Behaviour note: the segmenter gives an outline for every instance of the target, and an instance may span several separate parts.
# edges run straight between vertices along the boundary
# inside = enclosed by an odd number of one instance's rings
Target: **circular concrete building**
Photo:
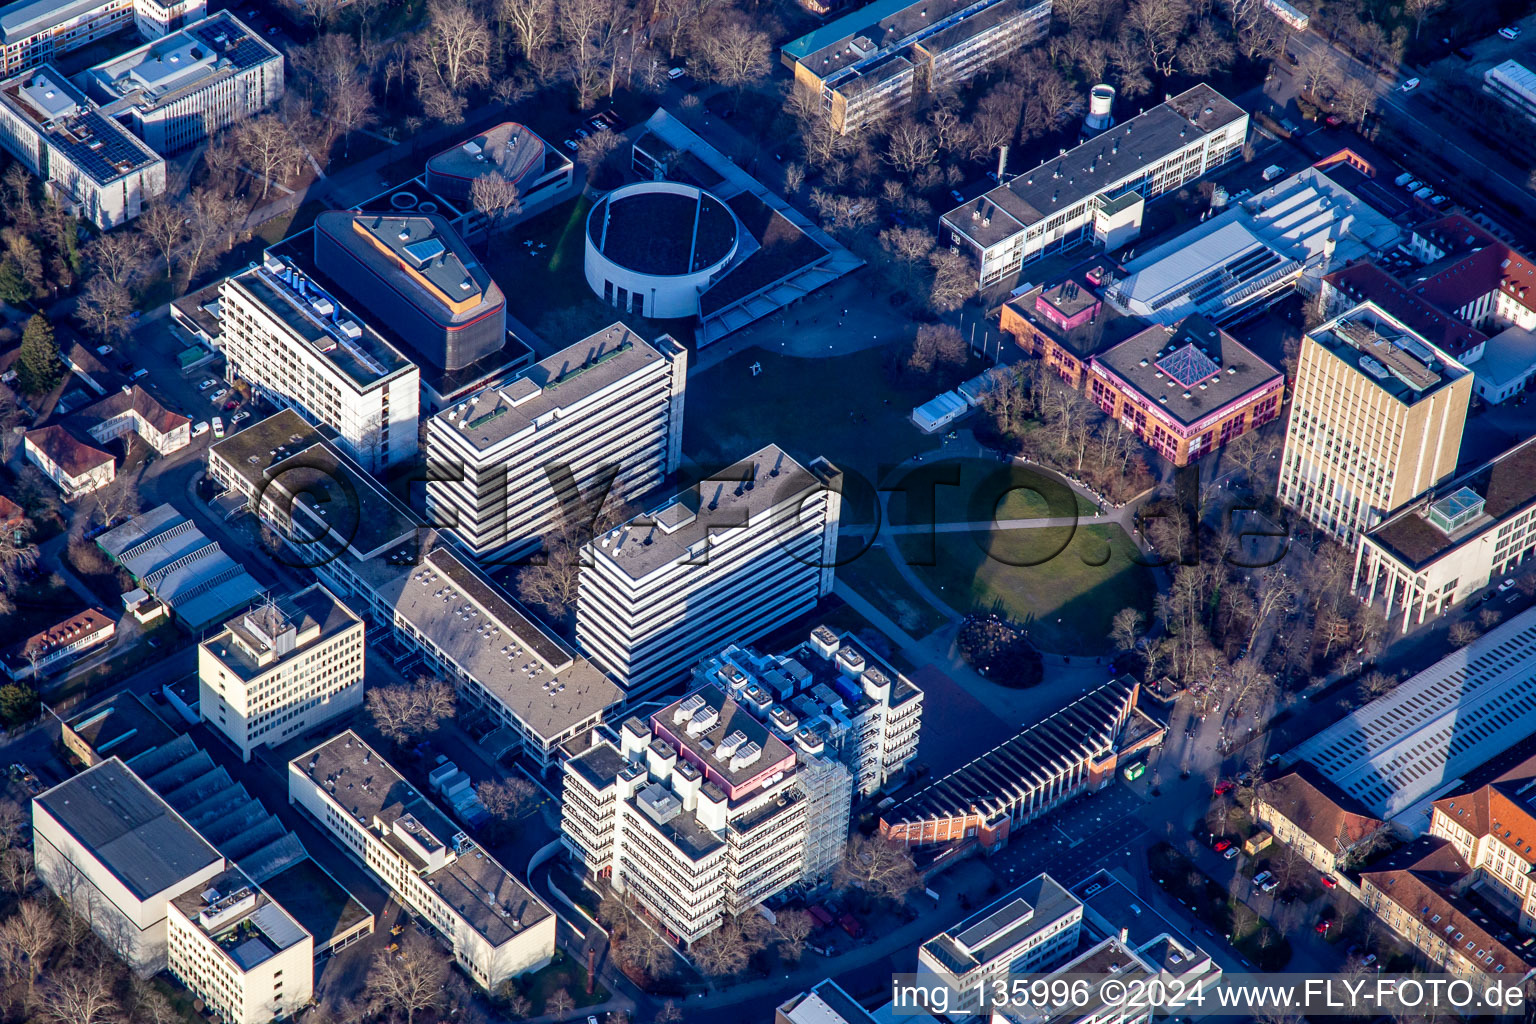
[[[690,318],[699,314],[699,296],[727,267],[737,254],[743,232],[734,214],[724,202],[696,186],[660,181],[629,185],[613,191],[592,208],[586,225],[585,276],[594,293],[611,305],[655,319]]]

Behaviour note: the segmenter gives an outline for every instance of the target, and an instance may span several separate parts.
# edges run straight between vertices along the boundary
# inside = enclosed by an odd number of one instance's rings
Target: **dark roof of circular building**
[[[708,193],[682,194],[667,192],[639,192],[600,201],[589,218],[588,229],[595,247],[612,262],[638,273],[659,276],[682,276],[710,267],[728,255],[736,242],[737,224],[726,205]]]

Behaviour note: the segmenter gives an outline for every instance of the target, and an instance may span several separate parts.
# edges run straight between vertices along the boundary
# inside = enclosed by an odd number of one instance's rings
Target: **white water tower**
[[[1092,87],[1089,99],[1089,110],[1085,123],[1085,134],[1096,134],[1114,126],[1113,105],[1116,93],[1113,86],[1101,83]]]

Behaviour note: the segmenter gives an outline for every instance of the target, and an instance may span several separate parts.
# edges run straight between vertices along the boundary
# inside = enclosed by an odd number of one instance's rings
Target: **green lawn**
[[[1061,518],[1077,515],[1092,516],[1097,507],[1054,477],[1028,465],[973,458],[950,460],[939,457],[916,466],[889,480],[888,514],[892,525],[919,525],[925,523],[980,522],[1038,518]]]
[[[899,544],[914,569],[939,596],[958,611],[996,611],[1027,626],[1030,639],[1047,653],[1105,653],[1110,622],[1117,610],[1130,605],[1149,615],[1156,587],[1150,569],[1131,561],[1137,550],[1118,525],[1088,525],[993,532],[984,534],[944,533],[934,537],[904,536]]]
[[[542,1015],[545,1011],[546,1001],[557,991],[563,988],[569,993],[578,1008],[605,1002],[609,997],[609,992],[600,984],[595,984],[590,995],[586,990],[587,971],[584,963],[575,962],[564,950],[557,950],[551,963],[534,974],[517,979],[518,987],[530,1001],[535,1015]]]
[[[919,639],[943,627],[949,620],[919,595],[901,575],[884,549],[874,548],[836,569],[837,578],[884,613],[907,633]]]

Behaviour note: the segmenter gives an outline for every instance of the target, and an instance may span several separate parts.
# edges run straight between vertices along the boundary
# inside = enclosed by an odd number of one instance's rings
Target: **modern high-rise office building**
[[[363,700],[364,650],[364,622],[318,583],[295,593],[254,607],[226,623],[222,631],[199,645],[200,716],[227,737],[247,762],[256,746],[274,747],[337,716],[361,707]]]
[[[716,687],[706,686],[659,711],[648,723],[632,717],[621,725],[619,747],[597,736],[565,764],[562,840],[580,869],[591,878],[606,878],[616,891],[632,895],[675,941],[687,945],[718,928],[727,916],[741,914],[807,876],[807,862],[821,859],[807,845],[840,851],[848,829],[847,775],[840,765],[828,762],[842,782],[842,821],[818,823],[818,833],[810,834],[813,808],[832,799],[815,781],[808,790],[797,766],[797,752]]]
[[[1449,477],[1455,469],[1473,384],[1473,373],[1449,354],[1418,335],[1368,301],[1306,333],[1300,350],[1278,488],[1279,499],[1346,544],[1421,493]]]
[[[421,387],[419,369],[287,258],[269,253],[261,264],[228,278],[221,287],[222,342],[229,380],[248,382],[253,392],[281,409],[294,409],[312,424],[335,427],[340,441],[365,469],[376,474],[415,456],[418,449],[418,417]]]
[[[617,323],[533,365],[504,384],[486,390],[430,418],[427,431],[429,474],[426,503],[432,523],[453,533],[468,552],[483,563],[511,559],[532,550],[566,511],[601,497],[605,486],[610,501],[639,499],[676,471],[680,456],[688,352],[665,334],[650,343]],[[586,526],[598,510],[580,519]]]
[[[774,444],[707,477],[694,487],[584,544],[577,613],[577,642],[634,697],[679,678],[701,658],[732,642],[748,643],[809,610],[832,589],[841,497],[841,472],[823,457],[804,467]]]

